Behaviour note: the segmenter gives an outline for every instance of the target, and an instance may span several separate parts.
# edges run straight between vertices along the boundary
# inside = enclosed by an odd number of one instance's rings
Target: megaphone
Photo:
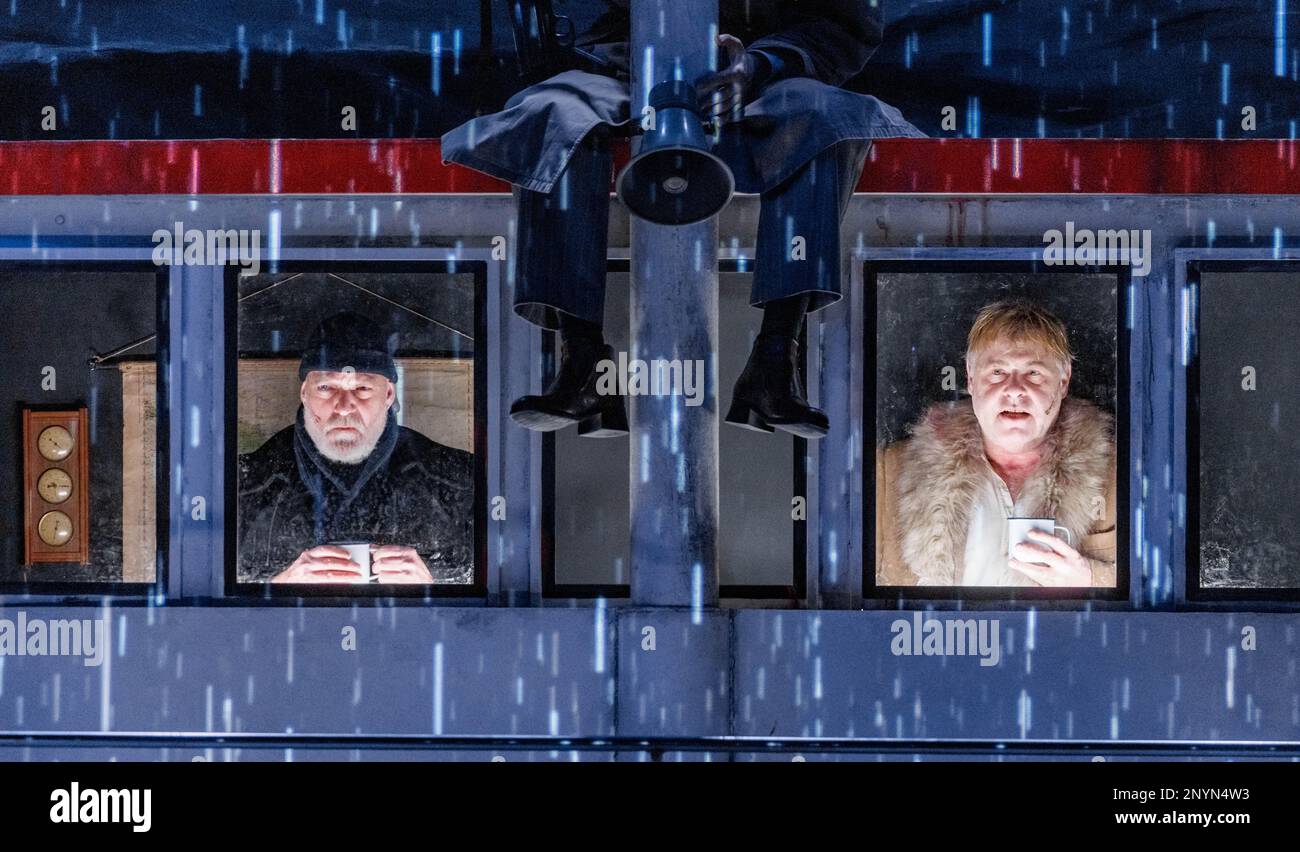
[[[621,172],[617,181],[617,192],[622,203],[634,214],[655,224],[684,225],[702,221],[716,214],[727,204],[734,190],[734,178],[726,163],[710,151],[698,111],[695,88],[684,80],[668,80],[653,86],[648,98],[654,125],[644,134],[638,151]]]

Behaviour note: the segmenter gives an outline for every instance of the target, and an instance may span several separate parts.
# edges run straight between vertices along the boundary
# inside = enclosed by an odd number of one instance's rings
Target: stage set
[[[656,2],[632,3],[631,104],[600,150],[564,149],[572,170],[525,188],[486,173],[510,152],[447,133],[329,138],[8,138],[0,147],[0,284],[6,299],[0,443],[13,448],[0,473],[0,756],[2,760],[990,760],[1293,759],[1300,755],[1300,484],[1300,142],[1275,103],[1270,138],[986,138],[966,99],[950,133],[938,108],[916,128],[884,102],[815,100],[834,120],[807,119],[780,155],[817,163],[815,176],[715,153],[681,82],[716,66],[718,22],[717,3],[663,19]],[[1041,421],[1054,460],[1050,479],[1016,480],[1001,502],[992,436],[1020,435]],[[1010,574],[1020,521],[1067,547]],[[798,41],[773,46],[766,73],[825,69]],[[796,193],[808,190],[841,214],[805,235]],[[773,300],[803,299],[779,347]],[[575,281],[572,293],[534,297],[543,275]],[[562,230],[547,216],[610,202]],[[807,77],[775,82],[796,103]],[[996,349],[1003,359],[986,380],[980,358]],[[1026,367],[1023,341],[1046,347]],[[1280,80],[1295,85],[1288,46]]]

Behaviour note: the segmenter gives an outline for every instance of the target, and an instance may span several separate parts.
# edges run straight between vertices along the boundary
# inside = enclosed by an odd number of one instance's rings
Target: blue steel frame
[[[0,596],[5,611],[26,607],[52,619],[96,608],[111,624],[117,650],[91,678],[74,658],[4,658],[4,747],[15,753],[61,735],[60,747],[163,749],[175,739],[178,756],[240,749],[217,729],[223,700],[239,730],[269,735],[288,730],[336,737],[339,748],[361,748],[391,735],[418,734],[452,760],[468,735],[514,748],[504,729],[567,757],[566,738],[618,736],[614,750],[663,747],[776,741],[795,748],[923,755],[938,741],[959,741],[990,759],[1021,747],[1065,755],[1176,750],[1179,755],[1296,754],[1294,602],[1186,602],[1177,500],[1185,490],[1185,374],[1177,341],[1190,339],[1185,271],[1174,261],[1208,215],[1217,216],[1224,235],[1295,222],[1294,199],[1205,200],[1202,207],[1177,198],[856,198],[848,216],[860,247],[850,253],[845,305],[832,307],[809,333],[810,395],[831,415],[832,433],[810,451],[809,498],[809,611],[769,611],[754,606],[703,613],[542,600],[535,548],[539,540],[540,436],[502,427],[501,403],[541,386],[540,335],[512,316],[510,262],[488,262],[489,490],[507,498],[507,517],[489,528],[486,598],[401,608],[375,614],[360,605],[290,609],[222,599],[222,476],[224,464],[223,268],[170,268],[167,319],[174,343],[158,388],[174,415],[166,426],[173,451],[165,595]],[[983,669],[977,660],[890,656],[891,623],[899,614],[861,597],[862,258],[918,258],[912,239],[941,257],[1023,257],[1024,248],[980,249],[963,245],[1038,239],[1045,222],[1102,215],[1117,208],[1150,223],[1155,231],[1152,272],[1130,290],[1133,598],[1121,612],[1072,601],[1070,611],[990,611],[995,607],[937,600],[932,609],[978,608],[1001,620],[1008,644],[1003,664]],[[275,228],[271,256],[330,261],[464,259],[494,260],[485,234],[509,233],[508,198],[480,198],[446,230],[480,240],[473,248],[322,246],[356,240],[364,226],[329,209],[397,210],[401,199],[312,199],[316,248],[281,249]],[[180,197],[150,203],[109,199],[24,199],[7,217],[35,227],[65,210],[78,230],[148,235],[140,223],[188,206],[193,216],[261,220],[307,202],[289,197],[204,202]],[[0,241],[0,260],[147,260],[151,249],[141,235],[134,244],[68,246],[30,236]],[[724,239],[751,231],[756,199],[738,199],[724,215]],[[285,643],[310,654],[311,677],[285,677]],[[40,701],[56,676],[85,688],[64,688],[60,716]],[[175,510],[197,494],[209,496],[206,523]],[[159,678],[160,652],[185,653],[186,667]],[[1250,260],[1298,259],[1300,248],[1249,250]],[[966,213],[995,216],[953,238],[952,220]],[[357,655],[338,653],[339,631],[351,625],[360,636]],[[1240,649],[1243,623],[1260,634],[1258,651]],[[645,627],[658,627],[659,651],[643,651]],[[367,687],[359,705],[352,689],[364,669]],[[257,674],[257,701],[242,695]],[[400,238],[406,213],[387,226]],[[11,714],[18,699],[26,699],[26,717]],[[172,715],[157,716],[173,689]],[[889,248],[862,246],[865,234]]]
[[[907,259],[877,257],[877,252],[868,252],[863,259],[864,320],[862,342],[865,353],[875,353],[877,295],[874,276],[880,271],[933,272],[1023,272],[1046,276],[1081,272],[1114,274],[1116,294],[1116,398],[1117,534],[1119,542],[1128,542],[1130,481],[1122,472],[1132,470],[1129,449],[1131,324],[1126,320],[1134,282],[1126,266],[1046,266],[1041,263],[1041,250],[970,249],[966,250],[919,251]],[[1002,607],[1030,604],[1041,608],[1068,608],[1083,600],[1102,605],[1113,602],[1127,603],[1134,597],[1130,582],[1131,550],[1118,548],[1115,589],[1057,590],[1048,588],[922,587],[917,588],[876,586],[875,579],[875,507],[864,502],[863,528],[863,586],[865,599],[923,601],[960,599],[968,603],[995,603]],[[872,434],[871,448],[875,447],[874,429],[868,427],[875,420],[875,370],[863,370],[861,421],[864,445],[864,493],[874,494],[875,466],[866,462],[866,434]]]
[[[160,551],[159,580],[154,584],[40,585],[0,589],[0,602],[105,604],[254,603],[258,601],[226,590],[225,549],[227,502],[225,492],[226,451],[226,279],[229,267],[175,266],[164,269],[168,286],[159,288],[160,319],[158,352],[160,448],[173,450],[163,458],[167,487],[159,489],[158,536]],[[439,263],[453,271],[458,261],[484,270],[486,310],[481,311],[485,327],[487,496],[505,496],[508,505],[527,506],[531,500],[527,478],[506,475],[501,451],[508,446],[517,465],[521,446],[499,431],[501,387],[510,380],[499,371],[502,264],[491,259],[491,249],[372,247],[340,248],[302,248],[272,243],[268,271],[280,263],[363,264],[382,262],[410,263],[415,270]],[[16,248],[0,243],[0,263],[48,268],[117,266],[137,270],[159,270],[152,262],[152,245],[127,238],[107,246],[88,241],[62,240]],[[526,586],[502,584],[503,573],[516,584],[528,574],[528,552],[508,551],[503,542],[512,523],[511,515],[488,530],[481,582],[474,584],[479,600],[453,595],[412,598],[411,603],[473,605],[526,594]],[[189,510],[195,497],[204,498],[206,518],[194,520]],[[337,599],[339,605],[354,605],[364,598]],[[394,598],[374,598],[375,603],[391,602]],[[178,350],[172,350],[173,329]]]
[[[474,559],[473,582],[466,585],[435,585],[402,589],[397,587],[359,586],[342,593],[338,587],[314,587],[307,585],[284,587],[260,583],[238,583],[236,570],[237,522],[225,524],[227,554],[224,581],[229,597],[260,596],[282,600],[298,597],[317,603],[347,604],[369,598],[388,598],[390,603],[415,599],[424,604],[436,598],[461,599],[486,595],[487,484],[486,357],[480,357],[476,346],[488,344],[486,331],[487,261],[459,259],[391,262],[353,261],[334,263],[295,260],[288,258],[283,251],[275,267],[279,272],[338,272],[409,274],[428,273],[453,274],[463,271],[474,276],[474,326],[475,354],[473,370],[474,454]],[[226,273],[225,343],[226,403],[239,405],[235,368],[239,356],[237,269],[228,266]],[[237,416],[226,417],[226,471],[224,494],[226,517],[237,518],[237,471],[236,462]]]
[[[628,599],[631,593],[631,584],[576,584],[555,582],[556,570],[551,542],[554,536],[554,512],[555,492],[553,467],[555,462],[554,435],[546,432],[542,438],[542,531],[540,564],[543,596],[547,599],[589,599],[593,598]],[[810,559],[816,554],[810,552],[807,531],[812,520],[810,515],[802,521],[792,521],[792,582],[786,586],[751,584],[745,585],[721,584],[720,593],[721,600],[787,602],[798,606],[806,600]],[[813,499],[808,486],[810,441],[792,436],[794,461],[791,496],[804,496],[806,504]],[[718,248],[718,273],[746,273],[755,254],[753,248]],[[629,260],[626,248],[609,251],[608,272],[629,272]],[[553,339],[548,335],[542,350],[548,361],[554,356]],[[802,368],[806,385],[808,355],[806,343]],[[722,393],[730,389],[718,388]],[[720,397],[719,405],[725,404]]]
[[[1194,340],[1195,279],[1188,265],[1203,260],[1262,263],[1300,260],[1300,247],[1235,247],[1225,238],[1214,248],[1187,246],[1177,232],[1157,233],[1151,274],[1127,291],[1130,346],[1131,551],[1130,607],[1144,609],[1257,610],[1294,611],[1300,607],[1262,590],[1220,601],[1188,596],[1187,549],[1187,354]],[[221,268],[182,266],[167,269],[166,321],[160,328],[159,410],[174,413],[166,425],[166,442],[172,449],[167,491],[172,507],[159,540],[167,542],[158,583],[148,588],[0,589],[0,602],[49,603],[241,602],[226,597],[223,572],[224,364],[219,360],[224,330]],[[574,599],[544,598],[540,551],[543,489],[541,436],[503,427],[502,402],[541,387],[540,333],[515,319],[510,308],[513,271],[486,246],[445,248],[378,245],[324,247],[320,238],[311,246],[273,246],[273,261],[372,262],[485,261],[487,269],[488,494],[506,498],[507,520],[489,522],[486,592],[481,598],[444,599],[457,605],[573,605]],[[808,536],[807,607],[869,610],[894,603],[864,600],[857,554],[862,554],[862,407],[863,265],[871,260],[946,261],[1024,260],[1039,257],[1041,249],[946,246],[917,248],[863,246],[846,254],[846,301],[809,328],[808,371],[822,377],[809,388],[810,399],[831,413],[831,435],[808,449],[808,517],[818,534]],[[143,237],[8,238],[0,242],[0,263],[150,263],[151,247]],[[191,521],[186,508],[194,495],[207,497],[208,521]],[[743,264],[750,254],[733,243],[719,254]],[[610,258],[627,258],[627,249],[614,247]],[[930,607],[949,608],[950,602],[932,600]],[[985,608],[985,602],[967,601],[966,607]]]
[[[1204,268],[1219,271],[1300,271],[1300,249],[1278,245],[1268,249],[1242,247],[1229,244],[1219,248],[1181,248],[1174,251],[1175,279],[1180,302],[1178,381],[1174,383],[1176,416],[1181,418],[1181,432],[1186,442],[1186,463],[1178,472],[1179,491],[1187,496],[1178,513],[1182,535],[1175,539],[1174,563],[1182,569],[1182,576],[1174,578],[1180,602],[1188,608],[1216,610],[1237,610],[1245,606],[1255,609],[1300,609],[1300,586],[1285,588],[1204,588],[1200,586],[1199,535],[1199,428],[1198,424],[1199,350],[1199,295],[1202,284],[1200,276]]]
[[[11,270],[103,271],[149,273],[155,276],[155,324],[157,337],[154,362],[157,368],[157,428],[158,476],[166,476],[171,456],[170,445],[168,400],[163,390],[166,367],[170,360],[170,333],[165,319],[169,310],[171,274],[152,263],[150,252],[123,247],[90,248],[72,243],[35,250],[13,251],[0,242],[0,268]],[[167,524],[157,522],[155,528],[156,553],[155,580],[151,583],[0,583],[0,603],[14,599],[65,604],[85,603],[98,604],[107,600],[120,599],[126,602],[161,599],[168,575],[169,563],[167,557],[169,533]],[[156,490],[156,518],[166,517],[168,502],[166,488]]]

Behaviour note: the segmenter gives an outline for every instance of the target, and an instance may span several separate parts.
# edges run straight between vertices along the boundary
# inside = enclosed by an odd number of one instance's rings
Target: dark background
[[[5,297],[6,334],[0,335],[0,443],[8,462],[0,465],[0,582],[116,581],[121,577],[122,418],[121,377],[117,367],[107,365],[92,371],[87,360],[156,332],[156,276],[151,272],[49,270],[28,265],[0,267],[0,291]],[[21,412],[24,405],[76,408],[84,404],[88,409],[90,444],[90,564],[44,563],[29,568],[23,565],[23,532]],[[48,364],[56,368],[56,390],[43,391],[41,369]],[[126,357],[153,360],[155,349],[152,341],[127,352]],[[159,472],[159,488],[165,488],[167,478]]]
[[[490,0],[493,23],[488,51],[481,50],[480,3],[475,0],[271,0],[213,3],[196,0],[121,0],[93,3],[76,0],[10,0],[0,4],[0,139],[87,139],[263,137],[435,137],[478,113],[496,111],[520,85],[505,0]],[[885,3],[886,39],[863,73],[846,86],[895,104],[917,127],[934,136],[1097,137],[1295,137],[1300,109],[1300,3],[1292,0],[1190,0],[894,0]],[[571,16],[580,31],[603,11],[601,0],[553,0],[556,14]],[[59,130],[40,131],[40,111],[45,104],[57,107]],[[357,108],[357,131],[342,132],[339,112],[345,104]],[[1241,129],[1241,108],[1248,104],[1257,110],[1257,131]],[[944,131],[939,124],[944,105],[957,109],[957,129]]]
[[[1300,561],[1300,432],[1295,425],[1300,417],[1300,356],[1293,341],[1300,322],[1300,272],[1202,272],[1198,296],[1200,393],[1199,434],[1200,569],[1202,587],[1294,588],[1300,585],[1296,567]],[[1253,366],[1256,372],[1256,391],[1243,390],[1242,367]]]
[[[1095,403],[1112,414],[1116,412],[1117,354],[1116,274],[1108,273],[935,272],[881,272],[877,276],[876,395],[876,441],[879,446],[906,437],[906,430],[932,402],[967,397],[964,358],[968,332],[979,310],[987,304],[1008,297],[1026,297],[1050,309],[1066,324],[1075,356],[1069,394]],[[942,369],[949,365],[956,367],[957,391],[944,390]]]

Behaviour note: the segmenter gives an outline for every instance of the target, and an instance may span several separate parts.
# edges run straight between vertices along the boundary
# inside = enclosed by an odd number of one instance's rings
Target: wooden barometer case
[[[87,563],[89,554],[88,501],[89,438],[87,408],[60,410],[24,409],[22,413],[22,434],[24,529],[24,564],[57,563]]]

